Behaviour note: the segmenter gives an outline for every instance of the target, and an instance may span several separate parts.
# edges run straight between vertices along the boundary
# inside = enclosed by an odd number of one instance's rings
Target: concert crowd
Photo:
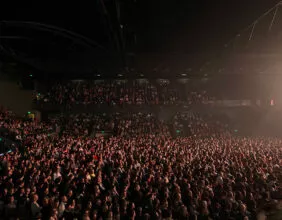
[[[153,115],[137,114],[103,116],[93,115],[73,115],[68,118],[61,116],[44,123],[19,119],[9,112],[2,110],[0,117],[0,125],[8,130],[15,139],[20,142],[21,147],[9,153],[1,155],[0,196],[0,211],[3,218],[22,217],[29,219],[142,219],[149,219],[246,220],[256,219],[261,208],[267,204],[274,202],[273,195],[281,186],[282,146],[282,140],[277,138],[249,137],[234,136],[217,123],[206,122],[198,116],[177,115],[174,120],[191,129],[190,135],[176,137],[171,134],[172,130],[168,125],[160,121]],[[113,135],[109,138],[97,137],[92,133],[103,129],[111,131]],[[184,124],[188,120],[193,122]],[[59,131],[54,128],[60,127]]]
[[[186,91],[184,85],[172,86],[166,81],[157,83],[153,83],[146,81],[142,82],[134,81],[103,81],[99,82],[95,81],[70,81],[66,82],[59,82],[54,84],[45,94],[37,98],[46,103],[58,104],[62,104],[70,106],[77,104],[85,104],[83,105],[96,104],[121,105],[127,104],[132,105],[170,105],[184,103],[192,104],[201,103],[210,99],[206,91]]]

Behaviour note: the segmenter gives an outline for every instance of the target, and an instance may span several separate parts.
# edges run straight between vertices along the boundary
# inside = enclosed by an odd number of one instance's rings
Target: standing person
[[[34,218],[40,218],[41,216],[41,209],[42,209],[38,203],[37,204],[38,199],[39,199],[37,194],[34,194],[32,198],[31,209],[31,216]]]

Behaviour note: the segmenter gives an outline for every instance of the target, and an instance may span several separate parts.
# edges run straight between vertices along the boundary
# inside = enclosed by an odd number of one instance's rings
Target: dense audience
[[[9,134],[8,135],[11,139],[20,140],[24,140],[27,136],[39,134],[44,133],[52,133],[54,128],[53,125],[42,122],[40,123],[35,122],[37,121],[26,120],[22,120],[22,119],[17,117],[10,111],[2,110],[0,108],[0,128],[2,129],[9,130]]]
[[[261,206],[272,201],[272,194],[279,189],[281,182],[282,150],[282,140],[273,138],[251,138],[233,137],[227,132],[223,132],[212,129],[201,131],[196,128],[204,122],[190,124],[196,131],[207,132],[205,136],[190,135],[174,138],[169,133],[168,126],[158,120],[152,115],[139,114],[123,116],[119,115],[109,116],[78,115],[67,118],[61,117],[54,120],[49,124],[24,121],[16,118],[8,112],[2,111],[0,117],[0,124],[12,132],[21,136],[20,140],[24,148],[1,156],[0,195],[0,211],[6,219],[17,216],[30,216],[26,219],[164,219],[210,219],[219,220],[240,219],[247,220],[255,219]],[[100,137],[92,137],[89,132],[95,130],[97,125],[99,129],[116,129],[115,135],[107,139]],[[53,132],[54,124],[61,126],[61,132]],[[85,133],[85,127],[91,128]],[[193,122],[198,119],[193,116]]]
[[[193,136],[198,138],[203,137],[207,137],[216,133],[227,134],[229,134],[228,126],[222,122],[221,122],[214,117],[200,115],[192,111],[188,111],[184,112],[179,112],[174,116],[173,121],[173,127],[177,134],[183,136]]]
[[[160,105],[158,104],[167,105],[185,103],[189,104],[202,103],[210,99],[206,91],[186,91],[184,87],[178,86],[172,86],[168,83],[152,83],[146,80],[140,81],[124,81],[120,80],[118,81],[73,81],[57,83],[53,85],[47,94],[36,96],[36,99],[49,103],[58,104],[62,104],[70,106],[77,104],[82,104],[86,105],[93,104],[100,104],[117,105],[121,106],[125,104],[134,105]]]
[[[71,114],[67,116],[65,115],[59,115],[52,117],[51,122],[59,127],[61,132],[64,134],[76,136],[85,136],[83,137],[91,136],[95,136],[95,133],[100,132],[109,132],[116,136],[127,137],[134,137],[142,135],[145,136],[149,134],[159,135],[158,134],[170,135],[169,128],[165,123],[158,120],[154,115],[150,114],[141,113],[121,114],[120,113],[108,114],[103,114]]]

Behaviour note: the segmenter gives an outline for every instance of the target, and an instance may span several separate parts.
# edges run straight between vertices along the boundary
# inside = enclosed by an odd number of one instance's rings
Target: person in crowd
[[[41,211],[42,209],[38,203],[38,200],[39,198],[37,194],[34,194],[32,197],[31,205],[30,209],[31,207],[31,216],[34,218],[40,218],[41,216]]]

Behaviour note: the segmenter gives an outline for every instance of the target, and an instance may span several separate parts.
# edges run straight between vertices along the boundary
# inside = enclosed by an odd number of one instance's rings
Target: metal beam
[[[107,49],[105,48],[94,41],[84,36],[62,28],[51,25],[35,22],[15,21],[1,21],[0,23],[16,26],[23,26],[46,31],[55,32],[61,35],[71,39],[75,41],[81,42],[82,44],[96,48],[98,48],[105,50]]]

